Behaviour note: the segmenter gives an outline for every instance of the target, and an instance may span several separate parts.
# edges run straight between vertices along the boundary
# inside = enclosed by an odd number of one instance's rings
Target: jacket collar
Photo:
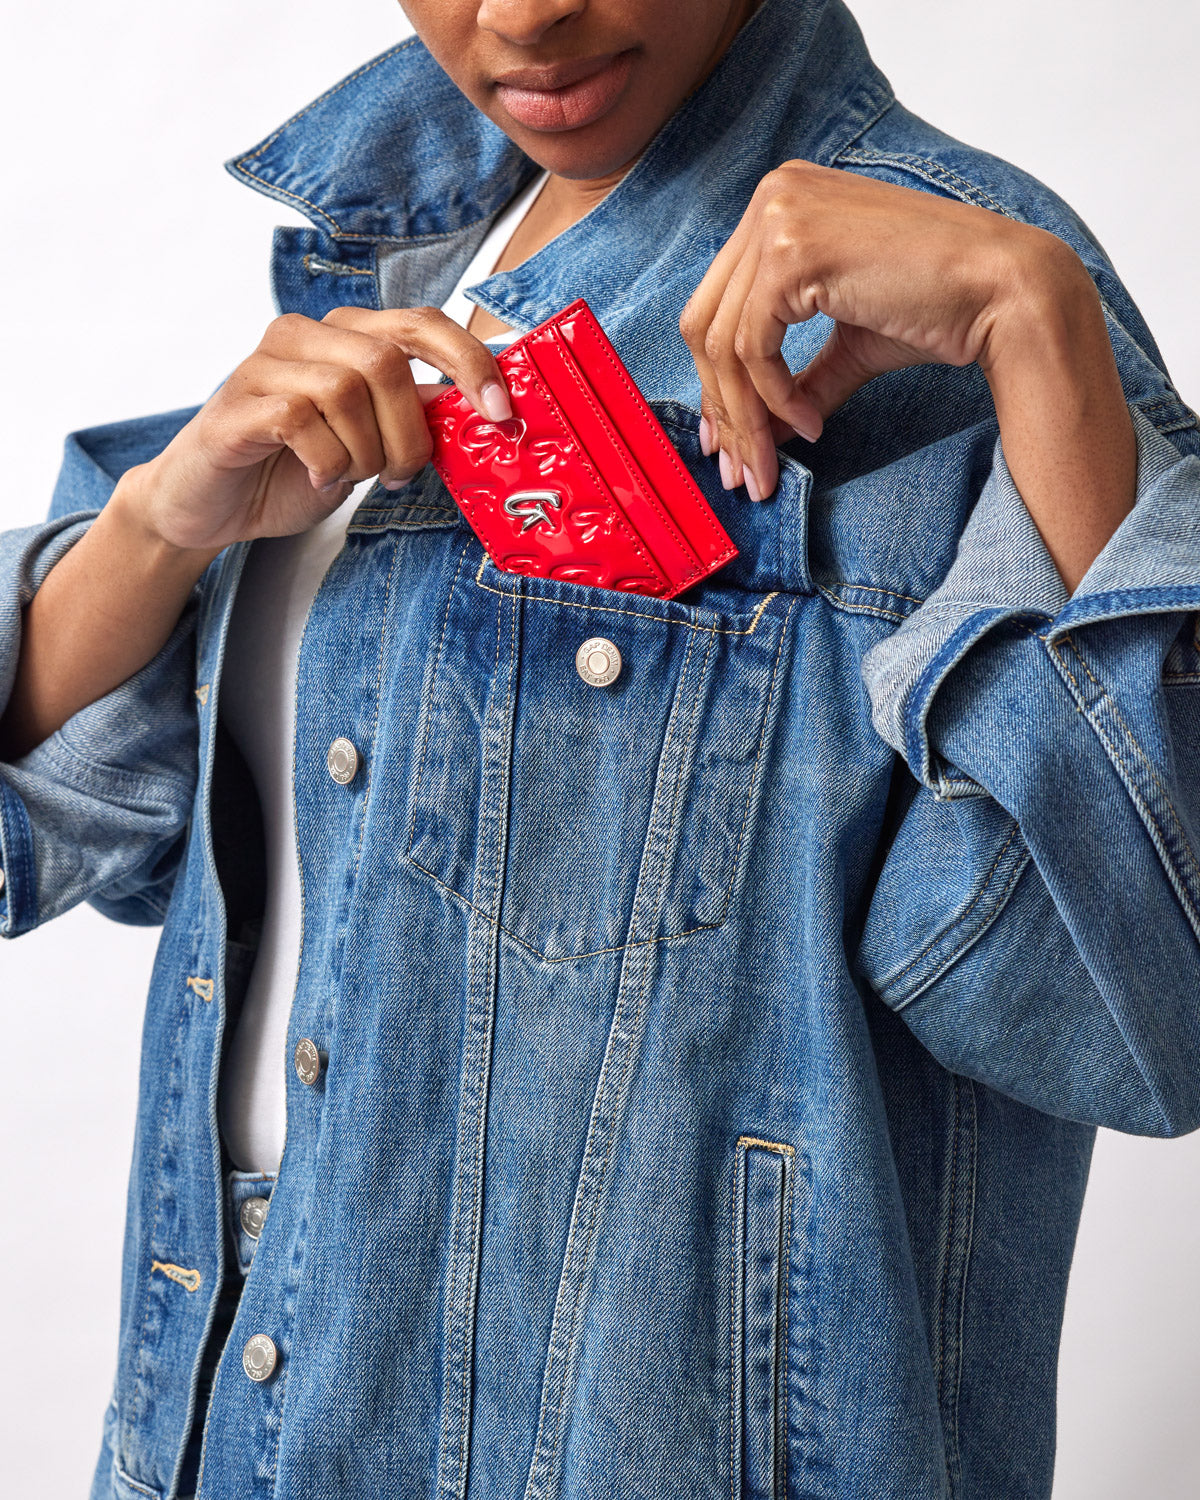
[[[255,189],[295,207],[334,240],[403,243],[453,234],[495,213],[537,169],[533,162],[461,94],[419,40],[411,37],[366,63],[296,114],[251,150],[224,163],[232,174]],[[780,161],[800,156],[825,163],[892,103],[891,86],[870,58],[857,25],[841,0],[763,0],[707,79],[660,129],[634,168],[581,224],[613,210],[613,199],[665,195],[673,199],[699,185],[706,200],[720,195],[744,205],[747,187]]]

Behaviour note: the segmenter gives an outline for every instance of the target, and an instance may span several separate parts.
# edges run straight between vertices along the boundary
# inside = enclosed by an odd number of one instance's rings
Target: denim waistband
[[[229,1244],[232,1250],[232,1262],[243,1277],[248,1273],[258,1241],[264,1228],[276,1174],[233,1169],[226,1172],[225,1183],[225,1217]]]

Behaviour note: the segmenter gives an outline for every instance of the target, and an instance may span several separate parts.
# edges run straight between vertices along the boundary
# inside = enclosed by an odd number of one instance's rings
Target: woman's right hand
[[[445,387],[416,385],[408,361],[415,356],[447,374],[481,415],[498,422],[512,416],[507,388],[490,349],[439,310],[430,308],[375,310],[339,306],[319,321],[294,313],[275,318],[257,348],[139,476],[145,524],[168,545],[184,549],[218,550],[238,540],[292,534],[309,529],[338,507],[355,483],[378,474],[387,488],[398,488],[426,465],[432,448],[423,405]]]

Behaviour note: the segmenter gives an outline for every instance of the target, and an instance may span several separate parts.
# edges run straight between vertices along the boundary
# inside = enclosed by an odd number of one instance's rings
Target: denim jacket
[[[3,934],[17,936],[85,899],[120,922],[163,924],[148,1001],[124,1255],[119,1355],[93,1500],[420,1497],[435,1499],[1029,1500],[1051,1489],[1057,1339],[1095,1126],[1168,1136],[1200,1125],[1200,434],[1135,306],[1090,231],[1061,199],[1022,170],[938,131],[898,103],[841,0],[765,0],[712,73],[603,202],[523,264],[478,283],[472,299],[520,331],[585,295],[740,551],[733,564],[671,602],[497,571],[429,468],[394,495],[377,486],[360,504],[309,611],[299,656],[294,769],[304,933],[289,1030],[286,1144],[268,1215],[209,1394],[200,1378],[227,1264],[216,1096],[221,1055],[244,991],[264,899],[261,831],[253,786],[218,712],[225,635],[248,542],[217,556],[154,660],[0,772]],[[1098,285],[1138,438],[1137,502],[1069,598],[1007,469],[989,390],[978,367],[922,366],[875,379],[829,419],[820,442],[782,448],[779,490],[759,506],[725,490],[697,444],[699,381],[677,329],[681,308],[767,169],[797,156],[980,206],[1051,230],[1073,245]],[[228,166],[238,178],[309,216],[275,233],[271,279],[280,311],[440,304],[499,209],[536,169],[410,40],[375,58]],[[0,535],[0,701],[7,701],[20,643],[20,607],[95,516],[123,470],[158,453],[194,408],[70,433],[49,520]],[[577,646],[594,635],[619,647],[620,676],[597,688],[575,670]],[[830,333],[822,317],[788,331],[784,353],[799,368]],[[260,1333],[279,1355],[270,1380],[247,1379],[241,1352]],[[326,751],[343,736],[359,754],[351,781],[331,777]],[[303,1082],[290,1057],[303,1038],[317,1061]]]

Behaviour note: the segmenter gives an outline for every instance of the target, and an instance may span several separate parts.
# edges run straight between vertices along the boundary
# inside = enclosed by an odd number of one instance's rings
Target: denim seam
[[[133,1428],[136,1423],[140,1396],[143,1385],[142,1363],[145,1346],[153,1277],[151,1272],[145,1276],[145,1294],[142,1301],[141,1324],[138,1348],[133,1367],[134,1381],[128,1427]],[[156,1183],[158,1188],[155,1204],[155,1215],[149,1242],[152,1249],[157,1241],[163,1201],[162,1185],[165,1177],[164,1163],[166,1154],[165,1129],[170,1103],[170,1087],[164,1087],[163,1101],[158,1123],[159,1156]],[[183,1020],[181,1011],[174,1038],[172,1060],[177,1056]]]
[[[965,1339],[967,1296],[974,1245],[974,1235],[978,1197],[978,1164],[979,1142],[977,1089],[975,1080],[967,1078],[964,1083],[971,1107],[970,1194],[969,1198],[967,1232],[963,1253],[963,1264],[960,1281],[960,1296],[955,1371],[953,1451],[957,1482],[961,1482],[961,1456],[959,1424],[963,1370],[963,1351]]]
[[[455,505],[450,505],[411,501],[403,501],[394,506],[368,506],[364,504],[357,509],[355,515],[372,514],[388,515],[399,509],[407,511],[416,510],[429,510],[443,513],[453,518],[456,523],[460,513]],[[358,524],[352,521],[351,525]]]
[[[340,238],[369,240],[376,237],[343,232],[334,217],[309,200],[252,172],[246,164],[257,159],[283,135],[284,131],[353,82],[414,44],[418,39],[412,35],[368,62],[292,116],[253,151],[234,160],[235,168],[245,176],[261,184],[273,193],[281,194],[312,209],[333,227],[335,235]]]
[[[459,1274],[457,1260],[464,1172],[456,1171],[455,1200],[452,1221],[454,1226],[447,1273],[447,1295],[451,1297],[451,1316],[457,1316],[459,1296]],[[467,1426],[471,1359],[466,1348],[470,1330],[464,1327],[464,1347],[462,1353],[462,1397],[459,1419],[459,1435],[455,1474],[461,1476],[464,1465],[464,1436]],[[502,874],[503,855],[507,842],[501,827],[497,832],[497,863],[493,883],[492,899],[497,901],[496,918],[478,908],[474,908],[488,926],[498,930],[498,890]],[[510,601],[512,654],[510,658],[504,708],[500,717],[502,724],[507,724],[512,696],[516,649],[516,601]],[[473,1181],[478,1183],[480,1174],[480,1161],[487,1113],[485,1100],[480,1103],[480,1119],[476,1130],[475,1153],[472,1165]],[[474,993],[480,958],[480,943],[472,943],[467,989],[469,1002]],[[496,638],[493,671],[493,682],[499,673],[502,617],[502,610],[497,607]],[[446,613],[447,620],[457,581],[466,552],[464,547],[451,588]],[[448,1402],[441,1430],[444,1444],[450,1413]],[[481,1062],[486,1060],[483,1051],[488,1036],[485,1030],[479,1044]],[[499,819],[505,819],[504,806],[497,808]],[[442,646],[439,640],[438,657]],[[448,1356],[455,1352],[448,1349]]]
[[[498,800],[496,839],[496,863],[493,879],[492,901],[495,910],[494,927],[498,935],[507,847],[507,818],[510,790],[510,772],[506,769]],[[509,755],[500,759],[511,765],[511,742],[510,711],[514,706],[514,687],[517,669],[517,630],[518,610],[515,598],[510,603],[510,651],[505,704],[501,719],[509,745]],[[480,1106],[480,1124],[477,1132],[474,1168],[474,1182],[481,1183],[483,1172],[482,1156],[487,1112],[485,1099]],[[463,1394],[461,1414],[462,1432],[466,1432],[468,1396],[468,1382],[472,1362],[469,1356],[463,1359]],[[497,648],[496,671],[499,667],[501,612],[497,610]],[[480,1062],[484,1063],[484,1053],[489,1037],[484,1033],[480,1039]],[[489,944],[488,955],[490,960],[493,947]]]
[[[733,1372],[741,1366],[736,1360],[736,1349],[735,1342],[737,1323],[736,1295],[738,1279],[738,1245],[739,1199],[741,1195],[745,1153],[735,1148],[735,1166],[731,1215],[730,1325],[730,1347],[731,1369],[729,1417],[730,1431],[730,1500],[737,1500],[736,1492],[738,1471],[736,1441],[737,1392]]]
[[[891,989],[908,971],[931,951],[941,940],[961,926],[985,893],[1009,846],[1019,831],[1019,824],[1013,819],[1011,828],[1005,841],[975,894],[967,905],[930,939],[926,946],[898,970],[881,980],[880,989]]]
[[[881,594],[907,602],[919,605],[926,603],[924,599],[874,585],[846,580],[838,580],[828,586],[831,590],[842,589]]]
[[[891,167],[908,172],[944,189],[960,200],[970,202],[976,206],[984,206],[1013,220],[1020,217],[980,187],[933,159],[912,153],[898,153],[851,146],[840,155],[839,160],[853,162],[860,165]]]
[[[877,618],[884,618],[897,623],[902,623],[906,616],[896,611],[890,610],[882,605],[866,603],[852,603],[839,597],[828,586],[818,585],[818,590],[831,606],[847,613],[868,615]]]
[[[117,786],[139,795],[139,805],[172,801],[180,793],[186,794],[190,802],[194,789],[194,782],[189,778],[168,773],[157,773],[144,770],[130,771],[93,760],[77,751],[64,737],[61,726],[43,742],[41,753],[64,773],[70,775],[76,767],[86,774],[85,789],[97,788],[109,794]]]
[[[410,519],[405,515],[392,514],[389,520],[374,522],[356,522],[347,527],[347,535],[371,535],[391,531],[415,531],[441,529],[456,529],[462,514],[456,510],[452,514],[441,507],[428,507],[404,506],[403,510],[424,509],[439,513],[440,519]]]
[[[485,554],[475,575],[475,582],[480,588],[503,596],[518,597],[533,603],[584,609],[592,611],[624,615],[710,634],[731,635],[747,635],[754,632],[768,604],[783,592],[777,589],[763,596],[752,614],[750,624],[744,629],[727,628],[714,623],[710,625],[652,614],[589,601],[561,600],[528,593],[518,587],[507,589],[483,582],[482,573],[489,556]],[[508,574],[516,579],[525,575]]]
[[[36,864],[32,832],[23,800],[8,784],[0,780],[0,855],[7,878],[6,888],[1,899],[3,907],[3,931],[8,938],[19,935],[38,924]]]
[[[1079,710],[1083,713],[1118,771],[1122,781],[1149,832],[1166,870],[1171,884],[1194,931],[1200,937],[1200,915],[1192,888],[1200,884],[1197,861],[1170,797],[1154,770],[1153,765],[1122,716],[1112,696],[1091,671],[1071,636],[1063,636],[1061,644],[1068,644],[1100,695],[1096,707],[1106,703],[1128,740],[1130,751],[1143,769],[1142,777],[1126,761],[1112,735],[1105,730],[1094,711],[1083,705],[1083,691],[1059,649],[1060,643],[1045,641],[1046,645],[1060,671],[1071,683]],[[1139,784],[1147,776],[1161,795],[1162,806],[1159,810],[1164,819],[1169,818],[1175,837],[1174,844],[1185,856],[1190,869],[1184,868],[1172,850],[1172,844]]]
[[[796,603],[794,599],[783,617],[762,724],[736,848],[720,914],[714,920],[672,933],[649,938],[631,939],[625,943],[556,957],[547,956],[497,919],[498,929],[541,962],[557,964],[621,952],[687,937],[699,932],[718,929],[727,920],[730,901],[741,862],[741,853],[758,774],[763,746],[778,683],[778,669],[789,620]],[[407,857],[411,863],[467,908],[490,920],[491,916],[431,871],[408,852]],[[420,778],[414,786],[414,817],[412,826],[415,831],[415,800]],[[410,831],[409,852],[412,846],[412,835]],[[504,595],[508,591],[490,590]],[[525,597],[513,594],[510,598]]]
[[[369,739],[371,749],[367,759],[366,773],[351,881],[357,880],[371,788],[373,783],[374,753],[377,739],[385,650],[388,622],[388,609],[393,576],[401,545],[398,540],[393,547],[391,559],[384,586],[380,609],[379,661],[375,686],[375,704]]]
[[[991,926],[999,918],[1018,882],[1031,862],[1031,856],[1027,850],[1014,867],[1003,890],[999,893],[992,908],[981,915],[975,927],[963,936],[962,941],[948,953],[939,957],[935,968],[927,976],[916,981],[907,995],[901,997],[892,1007],[898,1013],[923,996]],[[952,924],[943,930],[943,936],[953,930]]]
[[[114,1468],[118,1477],[122,1483],[153,1500],[162,1500],[162,1492],[145,1485],[132,1478],[122,1466],[114,1460]]]
[[[1083,670],[1104,699],[1109,702],[1114,716],[1127,736],[1134,750],[1145,758],[1151,779],[1169,804],[1169,793],[1154,770],[1152,763],[1145,757],[1136,738],[1123,717],[1115,700],[1092,671],[1072,637],[1067,634],[1061,641],[1050,644],[1050,649],[1060,656],[1059,644],[1070,646]],[[1196,857],[1185,839],[1184,846],[1191,860],[1196,874],[1200,878],[1200,868],[1197,864]]]
[[[582,1282],[574,1297],[563,1357],[563,1371],[558,1398],[551,1424],[555,1431],[554,1444],[558,1446],[557,1430],[563,1410],[567,1381],[579,1312],[583,1299]],[[650,914],[651,926],[657,919],[670,862],[668,857],[675,820],[678,814],[678,787],[680,774],[678,770],[672,796],[671,823],[663,840],[662,868]],[[629,1021],[631,1039],[640,1016],[648,989],[653,966],[648,957],[643,964],[643,973]],[[594,1241],[594,1234],[601,1194],[601,1182],[597,1181],[583,1235],[585,1249],[580,1253],[586,1258]],[[646,844],[643,849],[643,861],[650,841],[653,836],[659,801],[663,790],[663,781],[660,776],[647,828]],[[603,1098],[605,1081],[612,1055],[612,1032],[610,1036],[595,1094],[596,1102]],[[615,1090],[615,1097],[619,1100],[627,1079],[634,1049],[632,1045],[625,1047],[625,1056],[620,1077]],[[589,1131],[580,1176],[582,1182],[595,1132],[596,1115],[594,1106],[589,1126]],[[537,1466],[542,1447],[543,1420],[546,1414],[543,1404],[531,1467],[531,1473]],[[674,732],[674,710],[659,763],[667,761]],[[564,1261],[564,1278],[569,1268],[575,1222],[574,1214]],[[688,643],[681,671],[681,683],[686,680],[687,666],[695,641],[693,637]],[[592,1175],[600,1179],[611,1157],[605,1156],[597,1161]],[[555,1335],[558,1319],[557,1304],[549,1344],[551,1360],[555,1349]],[[704,674],[701,670],[695,691],[698,697],[704,681]],[[634,921],[637,915],[637,902],[635,894]],[[617,1018],[614,1014],[613,1028],[617,1026]],[[549,1447],[544,1461],[549,1461]],[[707,648],[711,650],[711,636]],[[679,706],[677,698],[675,708]]]
[[[449,617],[454,602],[458,579],[469,548],[469,544],[462,549],[447,596],[440,633],[429,680],[428,701],[423,729],[416,776],[413,787],[413,806],[408,830],[406,854],[416,864],[412,853],[414,842],[420,792],[431,721],[433,717],[440,666]]]
[[[163,922],[169,907],[169,900],[161,900],[142,891],[131,893],[121,898],[122,909],[133,909],[142,908],[159,923]],[[84,899],[91,901],[96,897],[103,898],[103,890],[97,890]]]

